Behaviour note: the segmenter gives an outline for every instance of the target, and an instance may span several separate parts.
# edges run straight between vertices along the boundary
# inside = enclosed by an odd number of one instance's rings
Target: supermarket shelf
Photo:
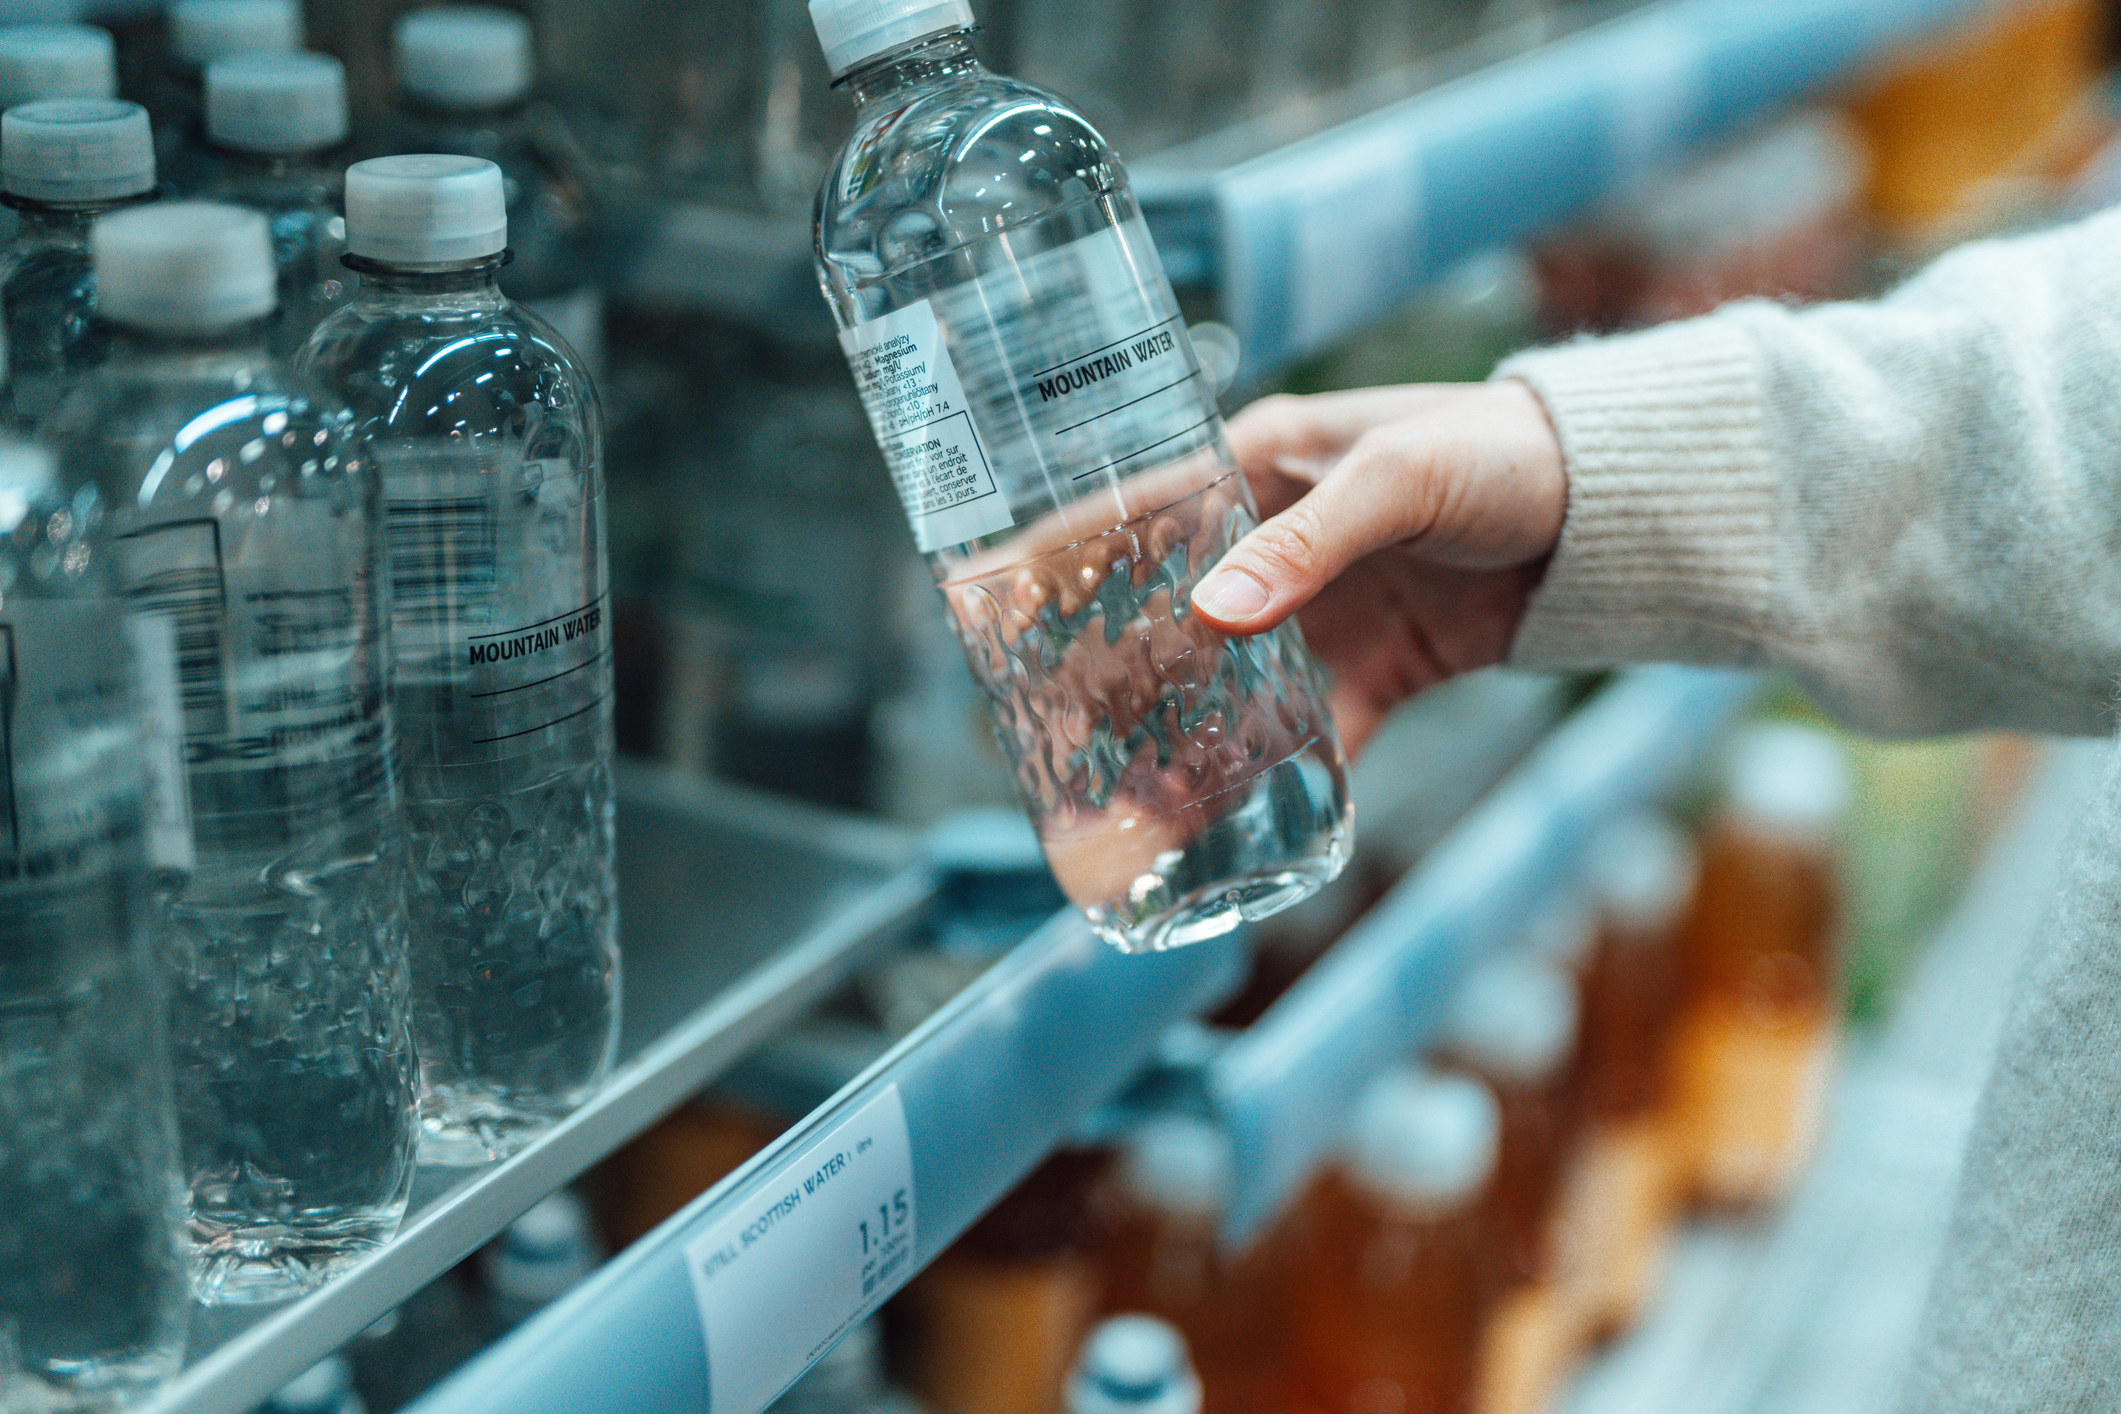
[[[196,1312],[191,1363],[141,1414],[236,1414],[251,1407],[380,1317],[542,1199],[653,1122],[892,941],[932,892],[926,871],[910,867],[911,841],[887,827],[707,785],[645,767],[625,766],[618,777],[625,1016],[617,1070],[598,1096],[565,1123],[505,1162],[474,1170],[421,1168],[410,1213],[399,1237],[364,1263],[301,1301],[257,1311]]]
[[[1338,1138],[1348,1110],[1368,1079],[1421,1045],[1452,982],[1468,961],[1513,934],[1556,879],[1573,871],[1581,846],[1599,822],[1629,808],[1666,798],[1701,766],[1734,718],[1756,698],[1761,686],[1751,675],[1678,668],[1644,668],[1622,675],[1573,715],[1375,906],[1295,987],[1208,1066],[1208,1101],[1232,1134],[1237,1177],[1225,1237],[1241,1241],[1270,1219]]]
[[[1241,381],[1254,381],[1360,331],[1466,255],[1532,236],[1795,101],[1862,71],[1910,42],[1988,9],[1996,0],[1666,0],[1448,81],[1317,134],[1224,166],[1232,138],[1220,136],[1139,165],[1152,221],[1175,271],[1203,270],[1246,353]],[[1213,248],[1188,247],[1213,233]]]
[[[781,1140],[605,1267],[596,1276],[413,1406],[417,1414],[656,1414],[707,1409],[716,1378],[686,1256],[688,1245],[732,1219],[748,1218],[816,1172],[812,1150],[895,1095],[904,1117],[914,1235],[910,1256],[852,1305],[828,1311],[834,1330],[873,1309],[973,1223],[1082,1118],[1135,1074],[1170,1025],[1211,1006],[1241,979],[1241,945],[1226,939],[1152,957],[1124,957],[1106,948],[1072,911],[1056,917]],[[843,1227],[779,1226],[771,1263],[757,1263],[745,1304],[801,1321],[816,1318],[851,1260],[852,1222]],[[817,1349],[768,1340],[739,1346],[721,1375],[741,1369],[755,1397],[713,1402],[714,1414],[755,1414],[807,1366]]]

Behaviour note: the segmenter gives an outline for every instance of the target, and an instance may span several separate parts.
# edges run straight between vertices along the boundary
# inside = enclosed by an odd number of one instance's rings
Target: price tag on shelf
[[[710,1414],[760,1414],[804,1368],[880,1304],[912,1267],[915,1243],[915,1205],[910,1150],[901,1098],[893,1084],[808,1146],[786,1157],[752,1199],[686,1244],[686,1263],[701,1316],[709,1370]]]

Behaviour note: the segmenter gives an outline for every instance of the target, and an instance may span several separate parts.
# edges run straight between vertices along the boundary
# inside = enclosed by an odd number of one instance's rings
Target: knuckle
[[[1281,514],[1262,524],[1251,536],[1254,553],[1272,570],[1278,571],[1282,578],[1308,583],[1320,572],[1321,548],[1325,542],[1325,531],[1316,511],[1307,501],[1300,501]]]

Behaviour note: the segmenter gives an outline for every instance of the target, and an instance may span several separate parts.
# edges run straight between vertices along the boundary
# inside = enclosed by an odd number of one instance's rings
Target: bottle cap
[[[99,219],[92,230],[91,243],[99,307],[108,320],[132,327],[170,334],[210,334],[264,316],[277,305],[276,270],[265,218],[255,211],[210,202],[149,205]]]
[[[21,25],[0,29],[0,111],[34,101],[64,98],[111,99],[116,93],[114,42],[108,31],[88,25]]]
[[[395,67],[398,86],[411,97],[440,109],[477,111],[504,107],[522,100],[531,90],[535,72],[532,33],[528,20],[515,12],[487,6],[447,6],[418,10],[399,19],[394,31]]]
[[[528,1305],[543,1305],[557,1299],[593,1273],[602,1257],[591,1228],[586,1207],[573,1193],[562,1190],[547,1197],[507,1227],[487,1255],[484,1269],[489,1288],[496,1297]]]
[[[1496,956],[1469,972],[1453,995],[1444,1027],[1445,1044],[1474,1067],[1499,1079],[1524,1083],[1544,1081],[1565,1063],[1574,1041],[1579,1018],[1577,991],[1565,974],[1551,965],[1520,956]]]
[[[1602,915],[1623,932],[1640,936],[1665,932],[1677,926],[1692,896],[1698,868],[1697,853],[1690,840],[1660,815],[1640,811],[1611,822],[1593,839],[1585,862],[1585,877]]]
[[[1214,1124],[1191,1116],[1173,1115],[1153,1118],[1140,1125],[1130,1136],[1121,1167],[1121,1179],[1130,1193],[1147,1207],[1187,1217],[1210,1218],[1220,1215],[1228,1203],[1233,1180],[1233,1158],[1226,1134]]]
[[[302,47],[304,35],[301,9],[295,0],[172,0],[167,12],[170,48],[178,59],[201,70],[220,59],[246,53],[295,51]]]
[[[809,0],[810,14],[832,74],[837,78],[869,59],[917,39],[955,29],[972,27],[975,22],[968,0]]]
[[[1386,1072],[1374,1081],[1357,1104],[1348,1148],[1350,1172],[1363,1185],[1396,1200],[1414,1205],[1455,1204],[1473,1199],[1492,1173],[1499,1144],[1500,1120],[1498,1103],[1487,1087],[1469,1077],[1405,1068]]]
[[[1838,828],[1850,804],[1854,782],[1848,756],[1840,741],[1821,729],[1789,722],[1767,722],[1749,726],[1737,734],[1732,745],[1725,806],[1730,815],[1747,825],[1814,844],[1825,844]]]
[[[488,160],[463,156],[419,154],[369,159],[347,169],[345,191],[347,249],[351,254],[390,264],[442,264],[476,259],[500,253],[507,245],[505,186],[499,166]]]
[[[41,444],[10,436],[0,435],[0,535],[10,534],[52,493],[56,485],[56,458]]]
[[[298,52],[282,54],[248,54],[217,60],[208,67],[205,84],[205,118],[208,137],[217,145],[253,153],[284,154],[316,152],[344,141],[348,128],[345,69],[337,59],[316,53]]]
[[[113,200],[148,193],[155,185],[154,153],[147,115],[138,104],[102,99],[55,99],[21,105],[0,114],[0,189],[28,200],[57,203],[80,203]]]
[[[1068,1382],[1065,1401],[1068,1414],[1198,1414],[1202,1400],[1201,1384],[1191,1365],[1183,1337],[1169,1324],[1148,1315],[1120,1315],[1102,1322],[1088,1337]]]
[[[353,1389],[351,1367],[345,1356],[335,1354],[317,1362],[271,1397],[266,1407],[270,1414],[341,1414]]]
[[[1572,972],[1583,967],[1597,938],[1598,921],[1595,911],[1579,888],[1567,887],[1559,890],[1536,907],[1525,928],[1525,950],[1532,958]]]

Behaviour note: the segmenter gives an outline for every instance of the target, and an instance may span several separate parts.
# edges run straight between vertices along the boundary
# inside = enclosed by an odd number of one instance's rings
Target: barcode
[[[152,526],[119,537],[130,596],[143,614],[165,616],[172,624],[176,673],[188,739],[225,735],[229,729],[225,668],[226,598],[218,522],[210,520],[188,520]]]
[[[402,623],[439,624],[456,620],[464,603],[490,595],[496,582],[496,528],[493,504],[484,496],[428,500],[392,500],[387,503],[387,524],[395,614]]]

